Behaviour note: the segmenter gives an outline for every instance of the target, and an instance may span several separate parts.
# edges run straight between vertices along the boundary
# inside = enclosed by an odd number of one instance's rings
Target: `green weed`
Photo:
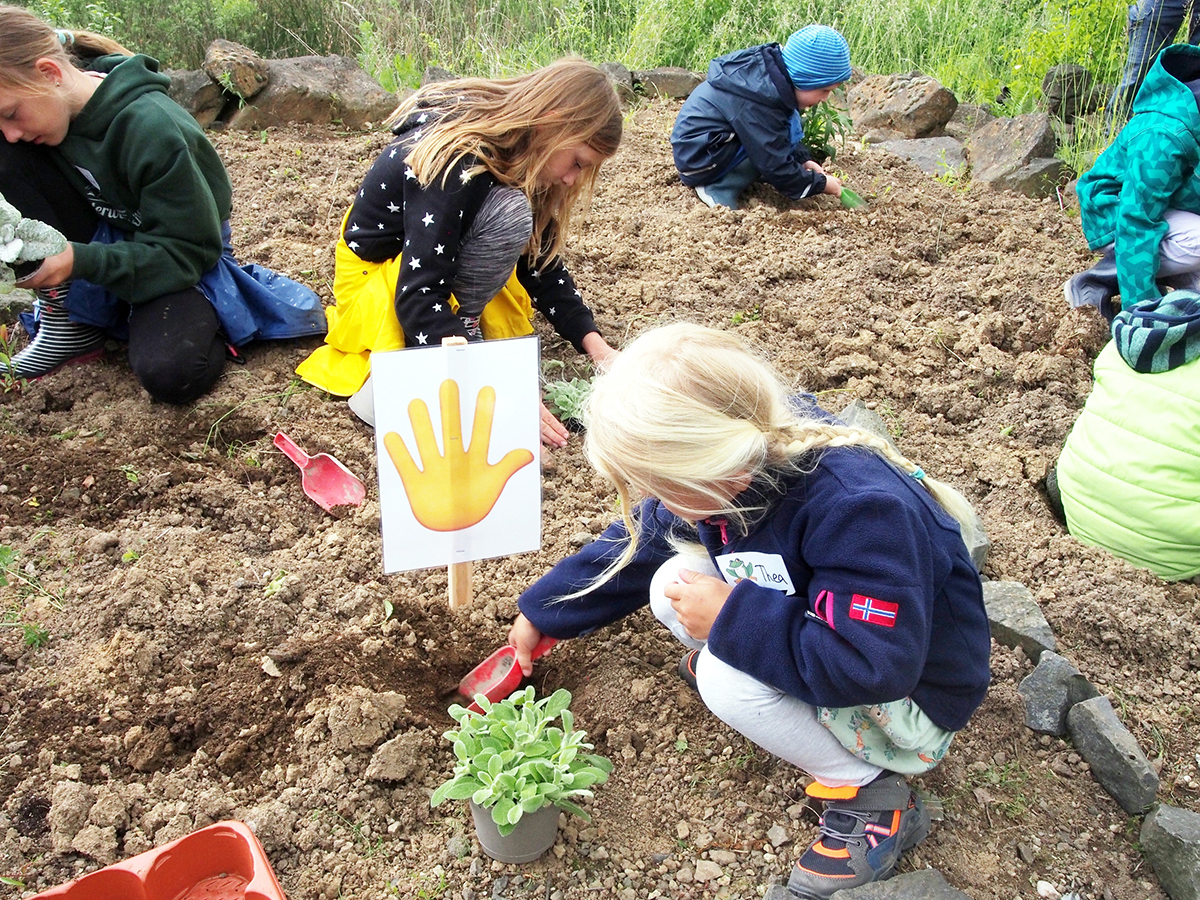
[[[731,324],[736,326],[748,322],[761,320],[762,316],[762,311],[760,306],[756,305],[749,310],[737,311],[731,317]]]
[[[265,587],[264,591],[265,597],[271,597],[278,593],[282,588],[289,573],[282,569]]]
[[[0,372],[0,393],[20,392],[26,385],[26,380],[17,376],[9,366],[13,353],[8,326],[0,323],[0,364],[3,368]]]

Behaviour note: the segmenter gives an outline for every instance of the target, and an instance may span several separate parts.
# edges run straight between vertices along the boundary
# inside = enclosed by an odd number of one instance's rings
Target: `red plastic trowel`
[[[483,694],[493,703],[508,698],[519,686],[524,676],[516,661],[516,651],[511,645],[505,645],[497,650],[469,672],[459,683],[457,691],[472,702],[466,708],[474,712],[483,712],[473,699],[476,694]],[[554,638],[544,635],[532,651],[531,658],[536,660],[545,654],[559,641]]]
[[[329,454],[320,453],[310,457],[302,450],[283,432],[278,432],[273,440],[274,444],[301,469],[303,492],[328,512],[338,506],[359,506],[365,497],[365,485],[340,462]]]

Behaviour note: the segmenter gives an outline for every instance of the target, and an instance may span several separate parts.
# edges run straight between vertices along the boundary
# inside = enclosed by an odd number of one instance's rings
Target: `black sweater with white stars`
[[[467,327],[449,305],[460,245],[492,187],[499,182],[487,171],[470,176],[467,171],[478,163],[473,155],[460,160],[443,180],[441,173],[423,188],[404,158],[420,136],[420,129],[435,113],[419,108],[393,130],[399,136],[372,165],[364,179],[347,218],[343,234],[350,251],[367,262],[382,262],[402,255],[401,272],[395,290],[395,309],[408,346],[439,344],[445,336],[468,336]],[[533,306],[582,354],[582,338],[597,330],[593,317],[560,256],[536,272],[523,255],[516,266],[517,278],[532,297]]]

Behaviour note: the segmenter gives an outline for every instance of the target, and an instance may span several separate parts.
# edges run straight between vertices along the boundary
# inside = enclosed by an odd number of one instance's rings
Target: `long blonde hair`
[[[87,31],[57,30],[24,8],[0,4],[0,89],[38,94],[47,89],[46,81],[38,76],[36,61],[43,58],[51,59],[63,66],[82,68],[87,61],[103,55],[115,53],[132,56],[133,52],[110,38]]]
[[[402,121],[417,108],[431,108],[439,112],[435,121],[425,128],[406,160],[423,187],[440,175],[445,178],[453,166],[468,155],[479,160],[472,173],[488,171],[501,183],[521,190],[530,199],[535,225],[527,252],[534,265],[547,263],[562,251],[575,205],[591,196],[599,166],[587,170],[571,185],[539,185],[539,176],[554,152],[573,145],[586,145],[606,159],[615,153],[622,137],[623,121],[619,100],[606,75],[597,66],[578,58],[565,58],[532,73],[507,80],[460,79],[427,85],[399,106],[388,121],[389,125]]]
[[[938,503],[958,522],[966,543],[973,539],[975,514],[967,500],[954,489],[925,475],[918,466],[896,451],[888,441],[868,431],[799,416],[790,399],[792,392],[777,373],[735,334],[681,322],[653,329],[632,341],[596,381],[582,414],[586,427],[585,452],[592,465],[615,486],[629,539],[619,558],[594,582],[571,596],[578,596],[604,583],[631,561],[637,549],[639,528],[632,510],[637,499],[675,491],[703,499],[706,508],[745,532],[763,507],[748,507],[730,499],[728,485],[746,486],[750,480],[781,483],[788,475],[813,471],[824,448],[862,447],[878,453],[907,475],[914,475]]]

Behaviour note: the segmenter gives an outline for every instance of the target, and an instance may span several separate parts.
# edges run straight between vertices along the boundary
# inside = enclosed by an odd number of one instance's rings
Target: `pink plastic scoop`
[[[508,698],[519,686],[524,675],[516,661],[516,651],[511,645],[505,645],[497,650],[469,672],[459,683],[458,692],[472,701],[467,708],[475,712],[483,712],[473,700],[474,695],[482,693],[493,703]],[[540,658],[558,642],[555,638],[543,636],[530,655],[533,660]]]
[[[302,475],[302,486],[305,493],[327,512],[338,506],[359,506],[365,497],[365,485],[340,462],[329,454],[320,453],[310,457],[302,450],[283,432],[278,432],[273,443],[300,468]]]

